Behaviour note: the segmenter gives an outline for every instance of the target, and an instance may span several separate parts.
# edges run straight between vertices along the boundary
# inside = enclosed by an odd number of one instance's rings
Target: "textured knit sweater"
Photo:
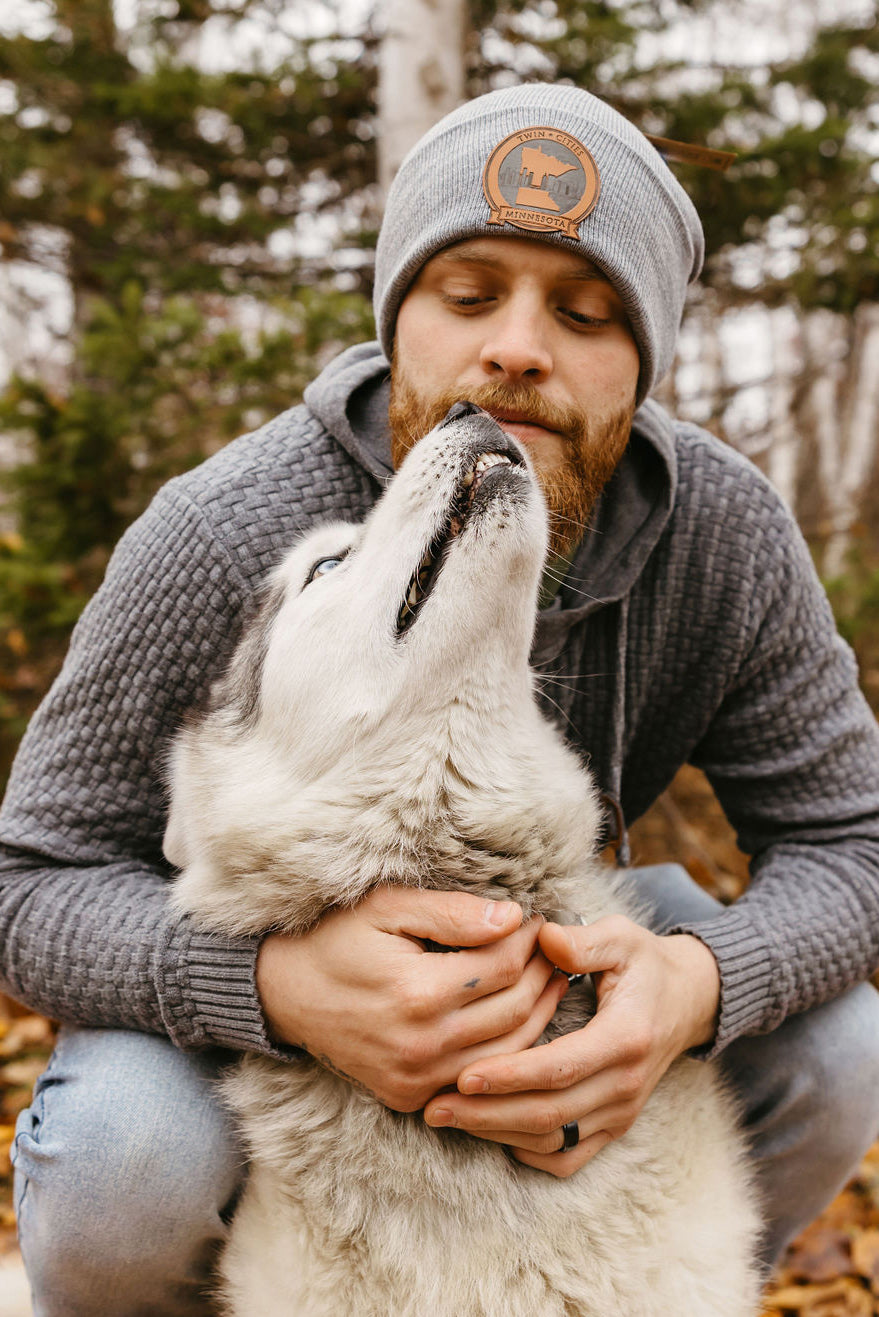
[[[879,730],[858,689],[853,656],[839,638],[805,545],[784,505],[756,469],[705,431],[673,422],[650,401],[638,412],[628,450],[603,496],[554,606],[539,615],[532,661],[543,676],[544,704],[630,822],[642,814],[687,760],[705,770],[752,863],[753,880],[744,897],[706,922],[681,925],[712,948],[720,968],[723,995],[714,1052],[742,1033],[764,1031],[870,975],[879,961]],[[362,519],[390,474],[387,428],[387,365],[372,344],[345,353],[308,389],[306,401],[167,485],[119,544],[102,586],[76,627],[66,664],[23,739],[0,818],[0,935],[2,987],[32,1007],[63,1021],[166,1033],[182,1048],[216,1044],[272,1052],[254,983],[258,939],[230,939],[202,932],[168,908],[169,869],[161,852],[166,813],[162,762],[184,711],[200,700],[230,655],[260,583],[298,533],[329,518]]]

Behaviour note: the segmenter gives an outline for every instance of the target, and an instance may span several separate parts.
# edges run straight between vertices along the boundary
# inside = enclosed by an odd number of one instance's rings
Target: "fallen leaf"
[[[791,1310],[805,1317],[873,1317],[873,1303],[870,1295],[859,1282],[849,1277],[843,1277],[831,1283],[818,1285],[792,1286],[772,1292],[766,1297],[776,1306],[784,1310]]]
[[[870,1209],[869,1199],[864,1196],[862,1183],[856,1178],[842,1191],[824,1211],[820,1219],[823,1224],[846,1231],[854,1223],[864,1227],[871,1223],[867,1220]]]
[[[852,1240],[851,1251],[853,1267],[856,1272],[870,1281],[874,1294],[879,1295],[879,1229],[870,1229],[860,1233]]]
[[[12,1057],[26,1048],[50,1045],[54,1037],[52,1024],[41,1016],[29,1015],[13,1019],[5,1035],[0,1035],[0,1058]]]
[[[12,1087],[32,1087],[36,1081],[46,1068],[46,1061],[42,1056],[11,1061],[0,1069],[0,1081]]]
[[[8,1169],[9,1161],[9,1154],[14,1137],[15,1129],[14,1125],[0,1125],[0,1174]]]
[[[851,1271],[848,1234],[819,1220],[804,1230],[785,1255],[784,1264],[785,1273],[792,1279],[818,1283],[832,1280]]]

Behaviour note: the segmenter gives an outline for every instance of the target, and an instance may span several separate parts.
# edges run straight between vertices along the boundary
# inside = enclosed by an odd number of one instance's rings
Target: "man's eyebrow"
[[[505,262],[500,258],[479,250],[469,250],[465,247],[446,250],[437,254],[432,263],[436,266],[443,266],[457,264],[467,264],[492,269],[504,268]],[[592,281],[611,284],[606,275],[594,266],[580,263],[560,271],[558,277],[560,281],[567,280]]]

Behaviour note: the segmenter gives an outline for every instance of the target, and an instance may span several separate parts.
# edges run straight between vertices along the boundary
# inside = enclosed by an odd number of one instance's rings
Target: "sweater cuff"
[[[161,1009],[169,1037],[181,1048],[216,1046],[257,1052],[280,1059],[289,1059],[296,1055],[294,1049],[279,1047],[271,1041],[257,992],[255,978],[256,960],[261,938],[253,937],[235,938],[199,931],[185,918],[172,929],[163,950],[159,968]]]
[[[703,1059],[714,1058],[739,1036],[766,1031],[779,1021],[773,1008],[777,980],[772,946],[755,926],[748,914],[734,905],[713,919],[680,923],[663,932],[669,935],[685,933],[696,937],[710,949],[718,963],[721,987],[717,1030],[711,1043],[691,1051],[690,1055]]]

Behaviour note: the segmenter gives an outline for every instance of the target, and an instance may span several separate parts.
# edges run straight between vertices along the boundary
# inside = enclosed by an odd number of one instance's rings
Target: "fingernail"
[[[486,904],[485,917],[486,921],[495,926],[501,926],[508,921],[512,907],[511,902],[493,901],[488,901]]]
[[[471,1075],[463,1079],[459,1085],[459,1090],[466,1094],[484,1093],[489,1091],[489,1084],[487,1080],[481,1076],[477,1075]]]
[[[425,1116],[426,1123],[432,1126],[445,1126],[453,1124],[453,1114],[449,1109],[441,1108],[431,1110],[430,1114]]]

